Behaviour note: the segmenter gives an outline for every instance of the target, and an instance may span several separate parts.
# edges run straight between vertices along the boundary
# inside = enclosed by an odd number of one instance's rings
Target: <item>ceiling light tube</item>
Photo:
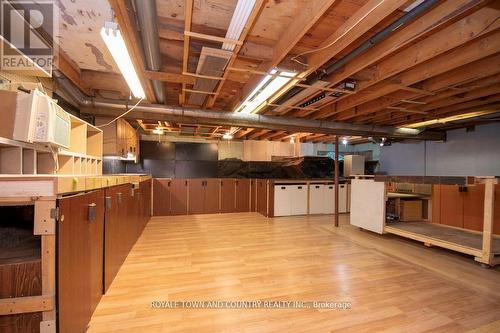
[[[236,6],[231,20],[225,37],[229,39],[238,40],[240,37],[243,30],[247,23],[249,17],[255,5],[256,0],[239,0]],[[222,49],[226,50],[233,51],[235,47],[235,45],[231,43],[223,43]]]
[[[259,110],[270,97],[271,97],[288,83],[298,74],[293,72],[278,71],[277,69],[273,69],[257,86],[247,98],[235,111],[249,114],[254,113]],[[273,75],[278,73],[282,76],[275,76]]]
[[[123,38],[117,24],[113,22],[105,22],[104,26],[101,30],[100,34],[112,56],[134,96],[137,98],[145,98],[145,94],[136,71],[133,65],[131,58],[127,49]]]

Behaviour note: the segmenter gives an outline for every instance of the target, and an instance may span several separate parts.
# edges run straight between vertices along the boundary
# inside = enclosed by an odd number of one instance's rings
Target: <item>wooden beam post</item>
[[[335,136],[335,152],[334,169],[335,197],[334,201],[335,205],[335,227],[339,227],[339,215],[338,217],[339,211],[339,160],[338,162],[339,156],[339,140],[338,136]]]
[[[494,214],[494,208],[495,190],[496,178],[489,178],[485,180],[485,190],[484,205],[483,230],[482,253],[482,257],[480,261],[485,264],[490,265],[492,261],[493,228]]]

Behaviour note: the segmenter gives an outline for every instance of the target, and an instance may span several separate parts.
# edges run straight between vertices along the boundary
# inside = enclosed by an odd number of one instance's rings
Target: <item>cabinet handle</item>
[[[329,189],[333,189],[333,186],[329,186]]]
[[[119,192],[117,194],[117,203],[120,204],[122,203],[122,194],[123,193]]]
[[[188,181],[186,179],[185,183],[185,186],[188,186]]]
[[[112,204],[112,198],[110,196],[106,196],[105,199],[105,207],[106,211],[107,211],[111,210]]]
[[[315,188],[320,188],[320,186],[318,185],[316,185]]]
[[[92,203],[88,205],[88,211],[87,209],[88,216],[87,218],[90,223],[96,219],[96,204],[94,203]]]
[[[302,186],[298,186],[298,189],[302,189]]]
[[[280,188],[284,190],[287,188],[283,186]]]

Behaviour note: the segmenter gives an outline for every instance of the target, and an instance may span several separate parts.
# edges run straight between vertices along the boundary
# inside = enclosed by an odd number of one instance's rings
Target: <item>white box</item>
[[[365,171],[365,157],[361,155],[345,155],[344,158],[344,176],[346,177],[356,175],[364,175]]]

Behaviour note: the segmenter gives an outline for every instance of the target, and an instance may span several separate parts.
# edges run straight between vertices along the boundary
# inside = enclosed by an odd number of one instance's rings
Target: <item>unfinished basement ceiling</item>
[[[55,2],[58,7],[60,12],[59,33],[59,41],[60,47],[63,51],[80,69],[84,70],[103,71],[117,73],[119,72],[115,64],[100,35],[100,31],[103,26],[105,21],[111,20],[112,16],[111,7],[107,1],[97,0],[60,0]]]
[[[402,126],[431,121],[433,129],[448,128],[454,124],[443,124],[438,119],[453,119],[455,115],[471,114],[478,118],[488,114],[487,121],[498,121],[494,115],[500,110],[500,20],[499,1],[453,0],[419,2],[420,6],[407,10],[415,1],[322,0],[256,1],[256,8],[231,57],[227,61],[217,62],[215,70],[203,64],[204,50],[220,49],[227,32],[237,1],[156,0],[162,69],[155,77],[164,83],[167,105],[203,108],[231,113],[245,99],[272,68],[277,67],[295,71],[302,81],[295,81],[295,87],[287,87],[272,95],[259,113],[269,115],[383,126]],[[98,64],[95,56],[84,55],[85,45],[63,43],[63,49],[82,72],[81,79],[93,91],[105,90],[108,95],[115,89],[123,95],[126,91],[119,76],[111,74]],[[66,39],[80,40],[79,30],[100,27],[103,21],[104,1],[91,0],[89,12],[101,13],[100,21],[88,22],[78,11],[78,1],[61,0],[72,17],[80,15],[78,25],[68,27]],[[236,138],[284,140],[291,133],[264,132],[260,129],[243,128],[234,134]],[[357,84],[353,92],[334,93],[347,80]],[[183,74],[184,61],[187,74],[222,76],[222,80],[207,79]],[[186,6],[192,1],[191,25],[185,27]],[[106,62],[113,63],[102,44],[99,48]],[[186,38],[184,30],[205,36]],[[126,2],[110,1],[111,6],[126,6]],[[100,44],[100,39],[89,35],[88,39]],[[152,78],[151,73],[142,72],[144,78]],[[459,119],[462,126],[468,123],[467,119]]]

